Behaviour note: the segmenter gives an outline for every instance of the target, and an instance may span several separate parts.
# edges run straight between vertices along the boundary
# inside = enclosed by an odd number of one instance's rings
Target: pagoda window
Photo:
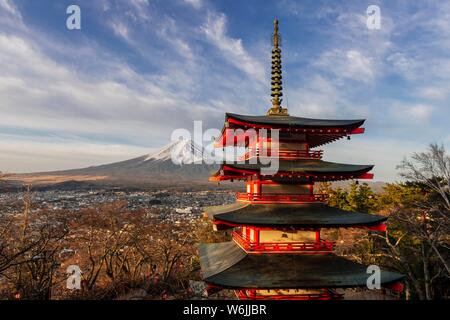
[[[260,243],[288,243],[293,242],[312,243],[316,241],[316,231],[289,231],[267,230],[260,230]]]
[[[308,151],[308,144],[304,142],[297,142],[285,141],[281,141],[277,143],[272,142],[271,144],[271,148],[276,149],[282,150],[301,151]]]
[[[290,194],[307,195],[312,194],[311,189],[311,185],[309,184],[283,184],[271,183],[269,184],[263,184],[262,189],[262,194],[283,194],[287,195]]]
[[[249,252],[290,252],[313,251],[321,251],[328,252],[334,250],[334,243],[329,241],[322,240],[320,236],[320,230],[287,230],[261,229],[254,227],[243,227],[241,228],[237,228],[233,234],[233,239],[242,247]]]
[[[243,227],[241,228],[236,230],[236,234],[237,232],[246,242],[251,243],[258,243],[259,241],[259,230],[255,228],[249,227]]]
[[[249,232],[249,241],[252,243],[259,243],[259,230],[254,229],[256,228],[251,228]]]
[[[271,138],[258,138],[257,140],[249,141],[248,150],[242,159],[248,160],[257,157],[278,157],[281,159],[322,159],[322,151],[318,150],[310,151],[309,142],[291,139],[281,139],[273,142]]]
[[[283,299],[292,300],[311,300],[309,299],[321,300],[342,299],[344,295],[339,294],[332,290],[326,289],[278,289],[274,290],[266,289],[255,289],[250,290],[240,290],[236,291],[236,295],[241,299],[264,299],[264,300],[268,299],[275,300]]]
[[[249,194],[260,194],[261,190],[261,182],[262,181],[253,179],[251,177],[247,179],[246,184],[246,193]]]

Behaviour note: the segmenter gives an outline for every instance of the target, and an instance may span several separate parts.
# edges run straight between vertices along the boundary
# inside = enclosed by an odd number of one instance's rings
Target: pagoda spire
[[[283,94],[282,91],[282,76],[281,53],[281,40],[280,36],[278,32],[278,21],[276,18],[274,21],[273,45],[272,54],[271,85],[272,107],[268,110],[267,115],[276,115],[287,116],[288,114],[287,109],[281,106],[282,99],[281,98]]]

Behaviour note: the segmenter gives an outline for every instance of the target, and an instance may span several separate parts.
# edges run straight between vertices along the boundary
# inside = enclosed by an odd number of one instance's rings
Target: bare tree
[[[450,223],[450,204],[449,200],[450,180],[450,159],[446,154],[444,148],[432,143],[426,152],[416,153],[409,159],[404,159],[398,167],[401,171],[401,176],[408,180],[403,184],[392,184],[385,187],[384,195],[380,196],[380,205],[383,206],[383,198],[388,198],[384,213],[389,214],[389,231],[384,235],[377,235],[377,237],[384,239],[387,251],[383,256],[399,270],[407,275],[407,285],[411,286],[420,298],[429,300],[434,298],[433,288],[436,281],[442,281],[450,277],[449,259]]]
[[[4,217],[1,224],[0,235],[0,273],[7,281],[11,292],[16,293],[18,297],[32,299],[50,299],[53,285],[54,276],[59,266],[58,255],[62,245],[62,241],[68,233],[68,229],[64,219],[57,218],[54,213],[44,211],[33,215],[31,211],[32,203],[31,189],[28,186],[23,196],[23,202],[24,208],[21,215],[15,216]]]
[[[440,260],[445,268],[448,276],[450,276],[450,261],[444,258],[443,249],[448,254],[449,247],[450,223],[450,157],[446,153],[444,147],[436,144],[430,144],[428,151],[419,153],[414,153],[411,160],[404,159],[399,167],[402,170],[401,175],[409,181],[424,185],[434,192],[437,196],[430,195],[427,200],[417,203],[418,208],[423,209],[417,219],[422,221],[423,227],[418,228],[418,234],[434,252]]]

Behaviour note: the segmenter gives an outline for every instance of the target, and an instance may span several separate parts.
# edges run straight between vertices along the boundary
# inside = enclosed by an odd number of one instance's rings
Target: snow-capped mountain
[[[172,142],[160,149],[156,152],[148,155],[144,161],[164,161],[171,160],[175,164],[181,165],[185,164],[200,163],[207,159],[204,149],[196,144],[190,139],[181,139]]]
[[[115,179],[151,181],[167,181],[171,180],[175,183],[179,181],[197,181],[206,182],[210,173],[219,167],[206,159],[212,159],[207,154],[202,147],[197,145],[191,140],[178,140],[172,142],[153,153],[123,161],[102,165],[70,170],[42,173],[40,174],[63,175],[84,175],[107,176]]]

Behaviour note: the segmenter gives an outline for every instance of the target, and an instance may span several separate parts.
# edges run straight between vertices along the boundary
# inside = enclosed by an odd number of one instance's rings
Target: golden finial
[[[287,116],[288,114],[287,109],[281,106],[282,98],[282,83],[281,56],[280,41],[280,37],[278,33],[278,21],[276,18],[274,21],[273,45],[272,54],[272,61],[271,84],[272,107],[268,110],[267,115],[278,115]]]
[[[279,44],[278,26],[278,21],[276,18],[274,21],[274,29],[273,40],[273,44],[275,48],[278,48]]]

